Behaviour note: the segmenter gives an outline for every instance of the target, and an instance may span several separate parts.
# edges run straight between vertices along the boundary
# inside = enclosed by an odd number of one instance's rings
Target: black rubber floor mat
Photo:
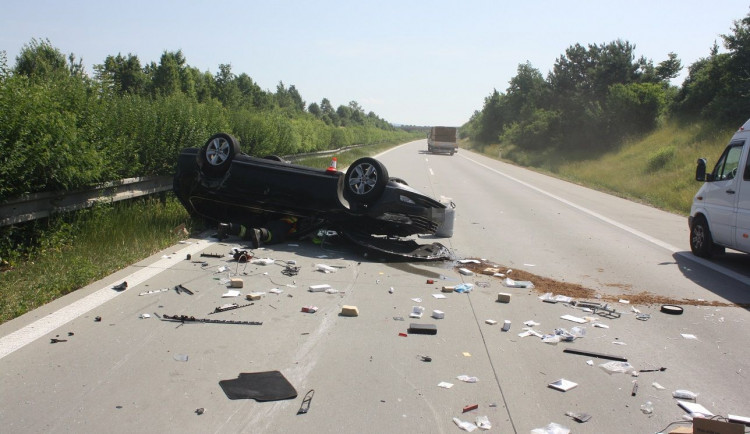
[[[292,399],[297,397],[297,392],[284,376],[278,371],[266,371],[268,372],[248,373],[241,373],[236,379],[219,381],[219,384],[229,399],[254,399],[259,402]]]

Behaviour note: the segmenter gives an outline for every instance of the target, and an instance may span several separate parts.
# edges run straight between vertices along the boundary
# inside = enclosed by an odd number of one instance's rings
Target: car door
[[[745,252],[750,253],[750,143],[746,143],[744,155],[744,166],[742,178],[739,184],[737,211],[736,248]]]
[[[743,150],[744,140],[739,141],[735,140],[729,144],[714,168],[713,173],[713,181],[708,183],[704,192],[704,200],[709,219],[709,223],[713,240],[717,243],[729,247],[735,247],[737,194],[742,175],[738,175],[740,158]]]

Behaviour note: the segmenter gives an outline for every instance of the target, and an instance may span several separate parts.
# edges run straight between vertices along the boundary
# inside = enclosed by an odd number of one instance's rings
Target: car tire
[[[706,219],[701,216],[695,219],[690,231],[690,245],[692,253],[698,257],[707,258],[711,258],[716,251]]]
[[[202,172],[208,176],[222,176],[228,169],[234,157],[240,153],[240,148],[236,139],[231,135],[224,133],[219,133],[210,137],[201,149],[197,159]]]
[[[345,175],[344,184],[344,196],[348,201],[367,205],[372,203],[380,197],[389,179],[388,171],[383,164],[377,160],[369,157],[364,157],[353,162],[349,167]]]

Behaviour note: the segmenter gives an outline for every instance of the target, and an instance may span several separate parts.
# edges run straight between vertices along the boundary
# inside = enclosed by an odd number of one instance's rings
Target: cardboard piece
[[[712,419],[694,418],[693,421],[693,434],[744,434],[745,430],[743,425]]]
[[[355,317],[359,315],[358,308],[355,306],[343,305],[340,313],[342,316]]]

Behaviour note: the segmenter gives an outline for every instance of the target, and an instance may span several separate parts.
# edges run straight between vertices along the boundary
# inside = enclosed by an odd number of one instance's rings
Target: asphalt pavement
[[[556,423],[582,433],[658,432],[686,415],[672,395],[677,389],[698,393],[696,401],[717,415],[750,415],[748,380],[747,310],[739,307],[685,305],[682,315],[663,314],[659,305],[644,306],[616,303],[617,315],[599,315],[564,304],[543,302],[535,290],[506,287],[502,277],[460,274],[457,262],[388,262],[331,238],[318,245],[307,239],[251,251],[255,259],[270,258],[270,264],[236,262],[230,249],[246,245],[235,237],[220,242],[206,234],[168,249],[0,327],[0,418],[4,432],[64,432],[366,433],[462,433],[455,420],[475,423],[485,416],[493,432],[524,433]],[[518,244],[498,237],[493,250],[473,238],[478,236],[477,220],[461,214],[461,197],[454,197],[459,207],[453,238],[424,238],[421,242],[440,242],[453,249],[459,259],[480,257],[504,262]],[[262,402],[251,399],[231,399],[219,383],[277,370],[297,394],[291,399]],[[433,170],[401,174],[390,168],[409,158],[430,159],[419,152],[424,141],[406,145],[384,156],[392,176],[404,177],[413,187],[435,195],[458,193],[447,188],[450,173],[437,182]],[[688,262],[701,279],[681,277],[700,296],[717,297],[714,286],[734,288],[733,301],[746,297],[746,284],[694,262]],[[543,335],[583,326],[586,335],[571,342],[547,343],[537,336],[521,336],[528,321],[534,321],[533,330]],[[623,358],[641,374],[611,373],[600,367],[612,358]],[[410,333],[411,323],[435,326],[437,334]],[[442,287],[471,283],[470,293],[442,292]],[[563,392],[548,386],[561,378],[577,384]],[[167,317],[182,315],[216,322],[169,322]],[[688,272],[675,266],[664,286]],[[342,316],[342,306],[356,306],[359,316]],[[214,314],[216,308],[232,302],[242,307]],[[578,423],[566,413],[589,414],[590,420]],[[466,151],[442,160],[442,164],[457,164]],[[561,318],[565,315],[596,320],[582,324]],[[330,285],[331,293],[309,291],[313,285]],[[422,318],[409,318],[416,305],[425,308]],[[242,288],[232,288],[230,278],[243,279]],[[498,293],[510,294],[509,303],[498,302]],[[334,268],[329,274],[319,270],[319,264]],[[262,293],[257,300],[246,300],[249,293]],[[641,410],[649,401],[654,409],[648,414]],[[432,318],[435,309],[444,313],[443,319]],[[634,308],[650,318],[638,320]],[[500,330],[505,320],[510,321],[509,331]],[[193,293],[174,290],[179,284]],[[241,295],[229,297],[231,289],[237,289]],[[669,258],[676,253],[660,247]],[[124,281],[128,289],[113,289]],[[509,218],[494,210],[497,219]],[[677,244],[665,236],[667,246]]]

